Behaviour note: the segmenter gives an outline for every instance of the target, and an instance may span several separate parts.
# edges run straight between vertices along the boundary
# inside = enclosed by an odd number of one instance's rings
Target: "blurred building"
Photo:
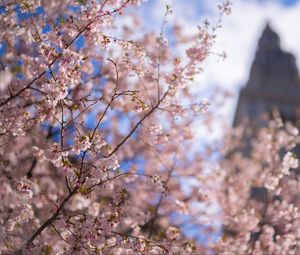
[[[276,109],[284,121],[290,121],[300,127],[300,80],[295,58],[292,54],[286,52],[281,49],[279,36],[273,31],[269,24],[267,24],[259,40],[257,49],[254,60],[251,67],[250,75],[245,87],[240,92],[236,111],[233,126],[237,126],[247,119],[251,126],[262,126],[266,115],[270,115]]]
[[[248,81],[245,87],[241,88],[233,124],[234,127],[246,122],[247,129],[244,146],[242,150],[243,154],[249,156],[251,153],[251,140],[256,134],[257,130],[261,127],[266,126],[268,122],[273,116],[274,112],[279,113],[281,118],[284,122],[288,121],[300,128],[300,80],[295,58],[292,54],[286,52],[281,49],[279,36],[273,31],[269,24],[267,24],[259,40],[254,60],[252,64]],[[251,197],[257,200],[266,203],[268,192],[266,188],[260,187],[252,187],[251,193]],[[300,148],[298,145],[293,151],[300,157]]]

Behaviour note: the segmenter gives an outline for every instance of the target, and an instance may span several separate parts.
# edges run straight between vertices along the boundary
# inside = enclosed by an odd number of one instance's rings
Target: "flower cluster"
[[[205,100],[199,102],[199,97],[190,88],[194,83],[193,78],[202,71],[201,64],[208,55],[214,42],[216,29],[205,26],[199,29],[198,34],[180,42],[178,46],[185,49],[186,55],[177,56],[178,52],[165,31],[169,17],[173,12],[171,6],[166,6],[165,15],[162,19],[160,33],[145,33],[140,17],[135,8],[147,1],[137,0],[55,0],[41,1],[23,0],[17,1],[3,0],[0,7],[0,41],[1,47],[0,79],[0,254],[78,254],[82,255],[121,254],[201,254],[212,250],[187,236],[183,227],[187,218],[200,230],[205,225],[211,234],[214,230],[208,226],[209,213],[198,209],[204,205],[212,206],[218,197],[212,195],[214,186],[206,180],[210,176],[202,174],[204,168],[202,153],[195,151],[193,123],[199,115],[206,112],[209,103]],[[296,163],[292,154],[286,154],[279,173],[282,182],[288,182]],[[283,203],[280,208],[283,224],[290,213],[297,214],[293,207],[286,216]],[[219,11],[221,23],[223,13],[229,13],[230,5],[222,5]],[[264,239],[269,240],[271,231],[265,230]],[[246,215],[239,216],[235,219],[246,222]],[[182,184],[191,177],[191,187]],[[229,201],[239,200],[232,196]],[[175,33],[181,34],[178,28]]]
[[[219,200],[222,204],[224,215],[224,236],[213,246],[218,253],[233,253],[240,252],[252,254],[279,254],[283,253],[290,254],[297,254],[299,251],[299,233],[298,228],[300,223],[299,218],[299,197],[298,160],[295,153],[291,152],[299,144],[298,131],[290,123],[284,124],[277,120],[271,121],[268,127],[262,128],[256,134],[252,133],[252,141],[251,153],[241,150],[234,150],[230,149],[222,165],[222,171],[225,171],[224,179],[222,187],[222,193],[219,193]]]

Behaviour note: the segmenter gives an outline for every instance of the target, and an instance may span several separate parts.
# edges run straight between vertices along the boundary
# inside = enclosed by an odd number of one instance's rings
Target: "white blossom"
[[[11,82],[13,78],[13,74],[7,69],[0,72],[0,91],[4,91],[8,86]]]

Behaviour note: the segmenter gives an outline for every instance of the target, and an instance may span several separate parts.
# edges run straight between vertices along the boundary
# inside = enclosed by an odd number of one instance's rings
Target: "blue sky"
[[[278,2],[280,2],[284,5],[288,6],[292,6],[296,4],[299,0],[281,0]],[[267,1],[265,0],[260,0],[263,1]]]

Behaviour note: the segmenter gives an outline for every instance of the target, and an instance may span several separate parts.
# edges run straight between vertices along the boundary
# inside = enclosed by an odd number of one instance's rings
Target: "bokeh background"
[[[198,135],[198,140],[195,144],[195,150],[202,150],[216,141],[223,141],[225,127],[231,127],[236,109],[239,92],[246,83],[249,77],[251,64],[254,59],[258,41],[267,22],[280,37],[282,49],[293,54],[296,58],[299,69],[300,63],[300,1],[296,0],[232,0],[232,13],[228,16],[223,17],[222,26],[217,32],[217,40],[212,50],[216,55],[212,54],[203,64],[204,72],[195,79],[195,89],[199,95],[199,99],[207,97],[210,102],[210,111],[215,115],[212,128],[208,129],[199,119],[195,131]],[[172,31],[175,25],[183,26],[183,33],[187,36],[194,36],[197,32],[197,25],[202,25],[206,19],[212,25],[216,24],[219,14],[218,5],[225,1],[213,0],[149,0],[142,3],[140,9],[145,29],[159,34],[162,20],[165,12],[163,5],[171,5],[174,12],[168,19],[168,23],[165,28],[165,34],[171,47],[173,42]],[[219,227],[220,232],[211,235],[199,234],[202,230],[188,223],[188,216],[187,223],[184,229],[185,234],[195,238],[201,242],[216,240],[221,235],[222,229],[221,222],[216,222],[214,227]],[[188,192],[193,186],[197,186],[197,182],[192,179],[184,179],[183,188]],[[222,59],[216,54],[226,52],[226,58]],[[218,206],[208,209],[215,212],[219,210]],[[215,160],[219,160],[221,154],[217,153]],[[177,53],[184,55],[184,49]]]
[[[222,23],[222,27],[217,33],[218,38],[212,52],[220,53],[225,52],[227,56],[223,62],[217,56],[212,56],[203,64],[204,72],[195,82],[197,83],[197,89],[203,97],[209,97],[212,110],[220,113],[223,122],[230,126],[232,123],[237,101],[238,93],[242,86],[244,86],[248,78],[251,64],[252,63],[259,38],[267,22],[269,22],[271,26],[278,34],[281,40],[281,45],[284,50],[294,54],[297,60],[298,66],[300,65],[300,49],[299,45],[300,39],[300,1],[296,0],[232,0],[232,11],[231,15],[225,17]],[[161,7],[166,4],[171,5],[174,11],[173,15],[169,17],[169,24],[166,30],[171,29],[172,25],[177,24],[183,27],[185,35],[193,35],[197,30],[197,24],[201,25],[207,19],[212,25],[216,23],[218,18],[218,10],[217,6],[225,1],[213,0],[149,0],[141,3],[141,9],[144,25],[148,31],[153,31],[159,33],[162,18],[166,9]],[[214,101],[215,88],[221,88],[228,91],[233,96],[228,96],[222,107],[218,107],[218,103]],[[216,125],[214,131],[214,136],[218,137],[222,136],[222,127]],[[199,133],[203,133],[199,127]]]

